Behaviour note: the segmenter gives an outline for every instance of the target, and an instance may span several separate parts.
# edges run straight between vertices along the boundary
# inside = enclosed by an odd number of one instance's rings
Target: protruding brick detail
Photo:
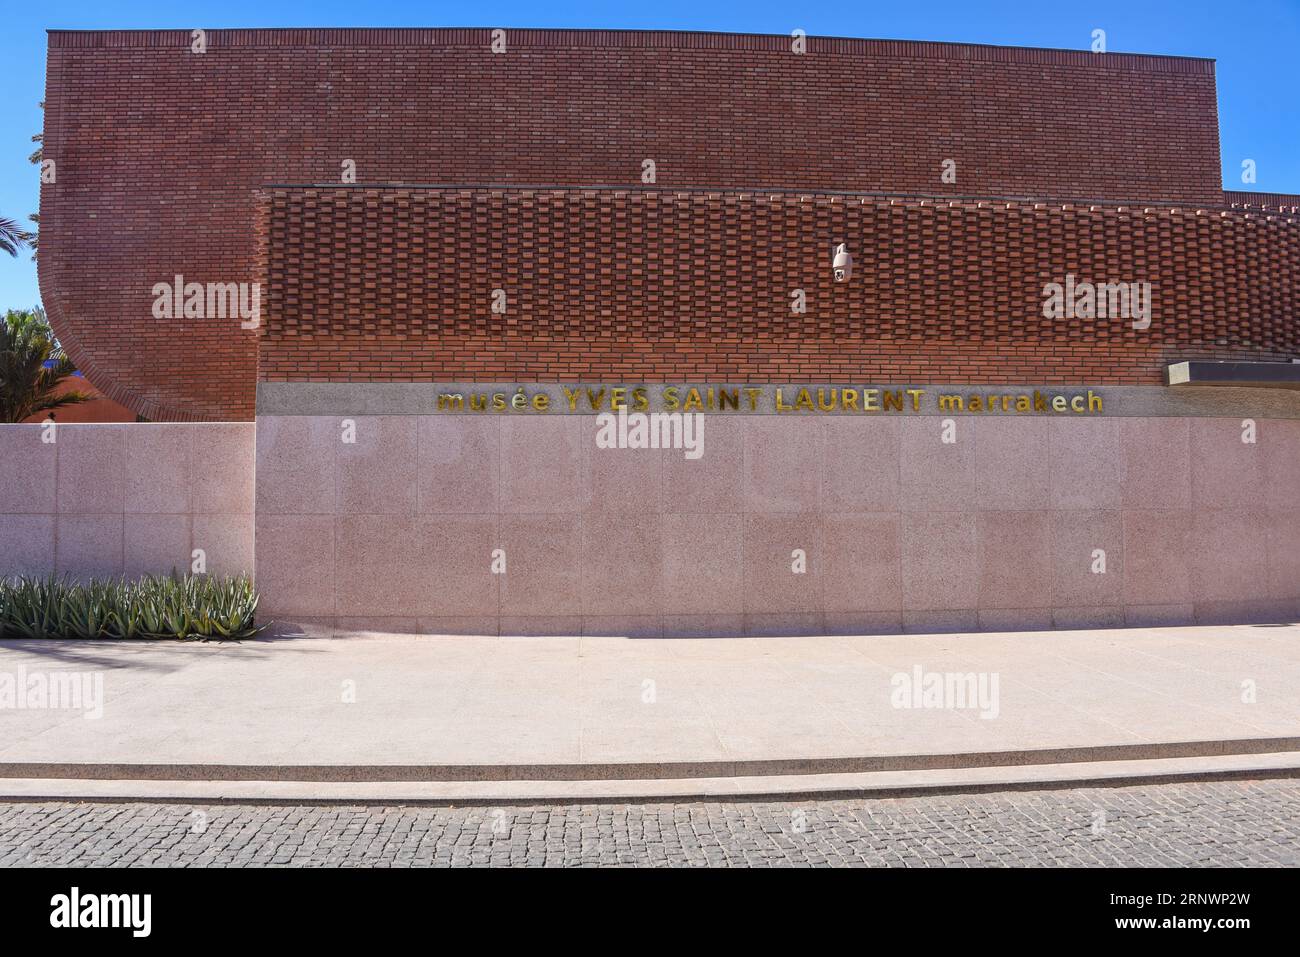
[[[274,183],[338,183],[343,159],[356,160],[358,182],[490,185],[640,186],[643,159],[655,160],[660,187],[796,189],[1023,196],[1223,204],[1212,60],[871,40],[810,38],[806,55],[791,53],[789,36],[510,29],[505,54],[491,53],[489,29],[208,30],[206,54],[191,54],[188,30],[50,33],[44,154],[58,163],[58,182],[42,186],[41,293],[57,330],[90,379],[111,397],[152,418],[247,418],[253,416],[257,338],[229,321],[152,319],[150,288],[175,276],[205,282],[250,282],[257,269],[253,232],[257,189]],[[513,332],[485,340],[473,353],[505,356],[487,367],[548,368],[606,355],[603,375],[638,374],[637,351],[602,337],[682,320],[622,291],[593,315],[565,317],[581,345],[538,342]],[[762,315],[734,314],[721,335],[729,350],[754,358],[735,367],[763,375],[799,369],[805,355],[821,356],[824,344],[782,339],[786,360],[748,332],[764,328]],[[692,374],[696,357],[659,351],[649,372]],[[324,354],[297,375],[336,363],[375,366],[363,351],[354,358]],[[521,227],[498,219],[491,224],[498,246],[510,246]],[[537,260],[539,284],[568,265]],[[957,183],[941,182],[942,160],[957,161]],[[468,262],[463,249],[448,248],[436,258]]]
[[[664,190],[481,190],[319,188],[269,191],[264,221],[266,319],[260,351],[262,379],[296,381],[559,379],[723,377],[732,380],[795,379],[1158,384],[1170,356],[1281,358],[1300,352],[1300,219],[1214,210],[762,193],[675,192]],[[1139,330],[1126,318],[1045,320],[1043,286],[1071,275],[1091,283],[1151,283],[1151,328]],[[845,241],[857,262],[850,283],[832,280],[832,247]],[[803,290],[808,310],[792,312],[793,291]],[[507,297],[504,315],[491,311],[497,288]]]
[[[1229,206],[1245,207],[1268,211],[1295,213],[1300,212],[1300,195],[1243,191],[1225,191],[1225,201]]]

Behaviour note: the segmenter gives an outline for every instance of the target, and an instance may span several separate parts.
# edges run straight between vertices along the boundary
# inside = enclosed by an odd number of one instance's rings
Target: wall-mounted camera
[[[836,283],[848,281],[852,274],[853,260],[847,249],[847,244],[841,243],[835,247],[833,262],[833,276]]]

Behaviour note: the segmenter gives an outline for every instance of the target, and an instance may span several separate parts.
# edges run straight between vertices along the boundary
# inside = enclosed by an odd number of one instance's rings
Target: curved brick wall
[[[254,282],[256,189],[270,184],[336,182],[343,159],[354,159],[361,183],[639,185],[643,158],[657,161],[659,186],[818,189],[1121,199],[1222,204],[1213,63],[1207,60],[865,40],[810,39],[807,55],[793,55],[788,37],[561,31],[510,31],[505,55],[489,52],[489,30],[211,30],[206,54],[191,54],[188,31],[50,33],[44,154],[57,162],[58,182],[42,186],[41,294],[53,323],[75,360],[107,395],[154,418],[246,418],[252,416],[256,339],[228,321],[152,319],[151,286],[179,274],[199,282]],[[629,304],[628,325],[654,321],[653,304]],[[958,183],[939,181],[944,158],[958,161]]]
[[[267,296],[260,364],[264,381],[573,380],[620,376],[651,381],[706,375],[742,382],[769,379],[1160,384],[1166,361],[1198,357],[1288,358],[1300,352],[1300,217],[1177,207],[1075,205],[756,193],[584,190],[467,190],[338,188],[270,191],[262,224]],[[1071,275],[1093,282],[1151,282],[1150,328],[1138,331],[1127,318],[1044,319],[1043,286]],[[839,239],[852,247],[857,271],[846,285],[831,280],[831,244]],[[791,312],[791,291],[805,292],[807,312]],[[491,312],[495,288],[506,292],[506,312]]]

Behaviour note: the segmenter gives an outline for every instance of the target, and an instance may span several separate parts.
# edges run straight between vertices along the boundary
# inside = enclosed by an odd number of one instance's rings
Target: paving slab
[[[240,643],[0,641],[0,674],[48,680],[71,672],[102,684],[102,707],[14,707],[0,696],[0,775],[14,780],[40,777],[199,778],[224,768],[279,769],[318,780],[382,780],[387,767],[395,779],[501,779],[501,768],[538,769],[535,779],[676,779],[682,766],[696,766],[686,777],[739,776],[760,765],[773,774],[925,770],[1106,760],[1099,747],[1126,761],[1300,751],[1300,625],[967,634],[678,639],[580,638],[479,638],[373,634],[368,638],[262,639]],[[971,690],[983,682],[986,701],[899,694],[919,672],[923,679],[969,676]]]

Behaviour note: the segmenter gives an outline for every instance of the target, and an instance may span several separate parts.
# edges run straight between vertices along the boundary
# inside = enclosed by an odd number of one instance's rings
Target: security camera
[[[833,261],[833,271],[834,281],[838,283],[848,281],[852,272],[853,261],[846,244],[842,243],[836,246]]]

